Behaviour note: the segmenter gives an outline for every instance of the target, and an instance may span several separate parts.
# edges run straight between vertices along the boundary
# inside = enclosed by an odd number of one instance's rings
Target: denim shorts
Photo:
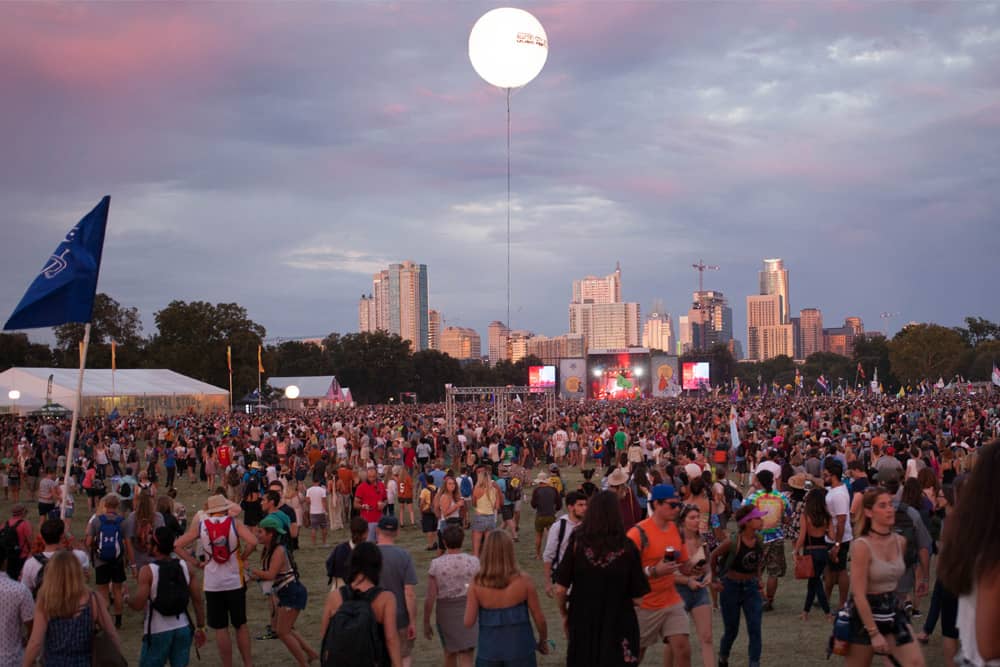
[[[676,585],[676,590],[684,602],[685,611],[688,612],[699,606],[708,605],[710,601],[707,587],[695,590],[684,584]]]
[[[186,626],[178,629],[153,634],[142,640],[140,658],[139,663],[140,667],[157,667],[168,664],[175,665],[188,665],[189,657],[193,636],[191,626]]]
[[[306,587],[297,580],[289,583],[277,591],[277,606],[280,608],[285,608],[297,610],[305,610],[308,595]]]

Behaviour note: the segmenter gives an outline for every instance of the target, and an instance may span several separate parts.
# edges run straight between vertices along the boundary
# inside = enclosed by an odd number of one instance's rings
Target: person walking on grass
[[[308,596],[305,586],[300,582],[298,570],[289,550],[281,538],[287,533],[284,524],[275,517],[271,516],[263,519],[257,528],[257,536],[264,549],[261,558],[261,569],[251,569],[251,577],[271,587],[272,597],[276,597],[277,615],[274,629],[278,637],[286,646],[299,667],[305,667],[310,662],[318,658],[318,654],[295,629],[294,625],[300,613],[305,609]]]
[[[535,527],[535,560],[542,560],[542,544],[548,530],[555,522],[556,512],[562,507],[562,500],[557,490],[550,485],[550,476],[542,471],[535,480],[536,487],[532,494],[530,505],[536,510]]]
[[[432,618],[436,609],[436,625],[443,648],[446,667],[471,667],[473,663],[473,654],[476,644],[476,630],[464,626],[463,619],[467,601],[467,591],[480,567],[480,561],[475,557],[461,551],[465,533],[460,525],[452,524],[445,527],[442,532],[442,540],[446,550],[444,554],[432,560],[429,568],[427,596],[425,601],[423,629],[425,638],[429,640],[433,637]]]
[[[138,572],[136,593],[130,597],[128,604],[133,610],[146,612],[143,624],[143,639],[139,662],[141,667],[165,667],[168,663],[173,667],[184,667],[190,663],[190,647],[193,641],[199,649],[206,642],[205,615],[201,584],[198,577],[193,577],[186,562],[171,558],[174,549],[175,535],[171,527],[159,527],[153,537],[153,561],[143,566]],[[161,613],[163,605],[178,600],[186,607],[182,614]],[[195,615],[195,631],[189,618],[185,598],[194,604]],[[169,587],[187,588],[182,594]]]
[[[327,546],[328,520],[326,509],[327,490],[323,478],[315,478],[312,485],[306,492],[306,496],[309,503],[309,510],[310,528],[312,535],[312,545],[317,546],[317,534],[321,533],[323,546]]]
[[[399,528],[399,521],[396,516],[382,516],[377,525],[377,543],[382,554],[382,569],[379,583],[384,589],[393,593],[396,600],[396,622],[399,633],[399,648],[402,667],[410,667],[416,635],[416,625],[417,617],[415,588],[417,583],[416,569],[409,551],[395,544]]]

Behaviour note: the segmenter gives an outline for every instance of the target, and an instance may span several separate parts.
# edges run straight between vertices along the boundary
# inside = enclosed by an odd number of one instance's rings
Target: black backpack
[[[323,639],[320,658],[322,667],[381,667],[388,664],[387,653],[382,633],[379,628],[371,603],[383,589],[377,586],[364,593],[358,593],[348,586],[340,588],[342,603],[330,621]]]
[[[727,479],[722,484],[727,513],[734,513],[743,503],[744,499],[743,495],[733,482]]]
[[[42,585],[46,565],[49,561],[49,557],[42,553],[34,555],[35,559],[41,566],[35,577],[35,581],[31,592],[33,597],[37,598],[37,594]]]
[[[17,534],[17,528],[24,520],[20,519],[13,524],[5,523],[0,530],[0,549],[5,555],[5,561],[9,569],[13,563],[20,562],[21,558],[21,548],[20,541]]]
[[[895,512],[894,532],[904,537],[905,543],[903,552],[904,558],[904,562],[907,568],[914,566],[918,562],[919,549],[916,526],[907,511],[908,504],[900,502]]]
[[[189,582],[185,577],[180,561],[170,558],[156,561],[158,568],[158,580],[156,590],[156,600],[150,600],[150,606],[162,616],[179,618],[182,614],[187,616],[187,609],[190,598]],[[147,624],[146,640],[150,640],[152,635],[151,628],[152,615],[150,613]]]

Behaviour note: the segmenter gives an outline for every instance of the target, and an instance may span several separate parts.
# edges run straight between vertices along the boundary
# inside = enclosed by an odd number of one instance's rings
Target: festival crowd
[[[443,405],[365,406],[319,411],[82,419],[66,479],[69,421],[52,418],[6,418],[0,422],[0,486],[11,509],[0,534],[0,667],[122,665],[120,633],[125,606],[143,615],[140,666],[184,665],[211,637],[223,666],[254,664],[247,591],[251,584],[265,592],[270,622],[255,638],[281,641],[296,665],[412,665],[416,641],[436,642],[444,665],[522,666],[554,650],[552,619],[567,640],[566,665],[636,665],[652,646],[663,646],[664,665],[691,666],[694,644],[704,667],[727,666],[735,651],[760,666],[763,653],[762,618],[780,604],[797,609],[802,623],[823,625],[824,644],[800,649],[818,656],[836,654],[852,667],[884,660],[907,667],[924,665],[929,638],[941,625],[940,662],[977,667],[1000,664],[1000,394],[941,392],[912,397],[750,397],[734,403],[712,397],[558,403],[554,420],[539,401],[513,405],[508,425],[496,425],[490,405],[459,402],[455,433],[449,438]],[[414,556],[396,542],[405,527],[422,532],[421,548],[433,552],[420,614]],[[306,589],[295,558],[302,549],[325,549],[327,587]],[[534,581],[517,562],[515,544],[524,538],[542,565],[543,581]],[[295,628],[311,597],[323,606],[319,633]],[[206,491],[203,505],[185,508],[176,490],[184,485]],[[805,600],[792,600],[783,577],[806,580]],[[70,521],[78,505],[85,506],[86,528],[73,535]],[[545,618],[540,596],[554,599],[560,619]],[[713,637],[713,613],[722,617],[723,635]],[[742,625],[748,643],[737,645]]]

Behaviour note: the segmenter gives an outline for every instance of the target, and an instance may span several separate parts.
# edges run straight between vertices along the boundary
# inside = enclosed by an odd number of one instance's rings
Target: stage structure
[[[591,399],[604,400],[614,400],[637,399],[651,396],[653,386],[650,349],[633,347],[618,349],[591,349],[587,356],[587,397]]]
[[[456,442],[456,417],[455,396],[489,396],[494,402],[494,417],[493,424],[502,428],[507,427],[509,403],[512,399],[521,395],[542,394],[544,402],[546,421],[553,422],[556,418],[556,387],[536,388],[524,386],[478,387],[456,387],[446,384],[446,431],[450,443]]]

